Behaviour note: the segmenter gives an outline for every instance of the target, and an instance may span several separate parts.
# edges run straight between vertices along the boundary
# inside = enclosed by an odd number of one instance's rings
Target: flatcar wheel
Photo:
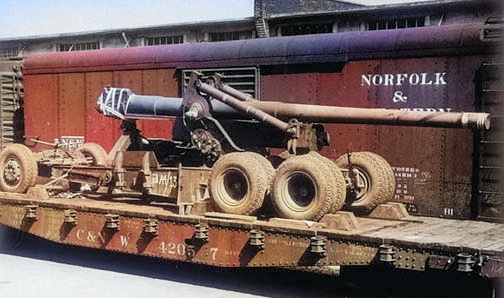
[[[104,148],[100,145],[96,143],[90,143],[92,142],[88,143],[84,143],[83,145],[76,149],[76,151],[83,154],[90,165],[106,165],[107,153]]]
[[[30,149],[21,144],[9,144],[0,154],[0,190],[2,191],[16,193],[24,193],[31,187],[35,185],[38,174],[38,166],[36,157]]]
[[[330,168],[316,155],[309,153],[309,154],[292,157],[283,162],[277,169],[272,183],[271,194],[273,206],[277,214],[281,217],[292,219],[307,220],[317,221],[328,212],[330,212],[334,202],[334,189],[333,176]]]
[[[255,212],[261,207],[268,192],[270,182],[273,170],[271,164],[267,163],[264,157],[256,153],[250,152],[234,152],[225,155],[219,158],[212,168],[209,184],[209,190],[213,206],[216,211],[226,213],[247,215]]]
[[[339,157],[334,161],[341,169],[352,169],[352,174],[347,170],[347,180],[351,182],[353,176],[355,183],[349,183],[352,184],[347,192],[346,204],[350,210],[362,214],[370,213],[377,205],[388,201],[393,198],[395,186],[395,180],[393,172],[389,164],[385,162],[383,158],[378,158],[377,154],[369,152],[353,152],[350,157],[350,164],[347,153]]]

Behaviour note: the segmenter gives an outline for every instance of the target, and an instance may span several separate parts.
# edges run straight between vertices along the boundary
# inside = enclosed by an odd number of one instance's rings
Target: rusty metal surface
[[[95,109],[96,101],[96,94],[98,89],[108,85],[113,84],[113,72],[92,72],[85,74],[85,95],[86,99],[85,108],[85,131],[78,134],[85,136],[85,142],[94,142],[99,144],[107,150],[111,149],[117,138],[120,131],[119,127],[120,123],[111,119],[107,119],[103,117],[97,117]],[[27,101],[26,106],[32,105]]]
[[[40,75],[34,76],[29,80],[25,80],[25,101],[33,101],[37,103],[36,105],[24,104],[25,120],[25,130],[27,139],[34,137],[38,137],[40,140],[51,141],[56,137],[60,136],[58,117],[58,110],[55,99],[58,98],[58,75],[50,74],[52,75]],[[30,116],[28,115],[38,115],[36,116]]]
[[[75,199],[40,198],[0,193],[0,223],[56,242],[176,260],[228,267],[245,266],[263,267],[318,266],[338,265],[347,266],[375,264],[380,258],[396,267],[409,270],[466,270],[477,273],[476,266],[480,266],[485,274],[492,277],[504,277],[502,270],[502,258],[504,254],[504,238],[502,224],[468,221],[462,222],[452,220],[418,217],[413,220],[382,220],[367,218],[358,218],[358,228],[351,230],[337,230],[329,228],[323,223],[309,225],[302,221],[279,219],[265,221],[249,216],[221,215],[217,214],[181,216],[161,206],[136,205],[122,202]],[[390,257],[380,257],[383,252],[388,252]],[[262,237],[251,237],[253,231]],[[448,266],[455,260],[459,266]],[[251,238],[264,241],[252,242]],[[478,265],[477,258],[483,261]],[[383,243],[388,245],[384,251]]]
[[[309,121],[325,123],[344,123],[367,124],[383,124],[401,126],[434,127],[461,128],[467,128],[490,129],[490,115],[482,113],[452,113],[429,111],[407,111],[391,109],[368,109],[348,107],[326,106],[264,101],[261,102],[250,102],[247,106],[254,107],[278,118],[289,119],[293,118],[302,121]]]
[[[488,258],[487,263],[487,265],[483,267],[481,274],[486,277],[491,278],[502,278],[502,277],[504,273],[504,257],[500,256],[501,257],[492,257]]]
[[[127,71],[76,73],[69,74],[29,76],[26,83],[29,89],[26,93],[25,110],[25,128],[27,137],[37,136],[40,140],[52,142],[54,138],[62,136],[85,136],[85,142],[96,142],[103,146],[106,150],[110,149],[121,134],[120,122],[100,116],[95,109],[97,96],[105,85],[119,84],[131,86],[139,91],[151,94],[178,94],[178,88],[177,81],[173,80],[174,70],[170,69],[158,70]],[[143,120],[138,125],[142,132],[150,136],[169,139],[173,125],[169,120],[164,122]],[[36,150],[48,149],[37,145]]]
[[[68,135],[72,136],[77,135],[81,135],[85,130],[85,106],[86,102],[85,97],[86,96],[85,89],[85,73],[75,73],[73,74],[60,74],[58,77],[58,94],[57,101],[59,127],[61,127],[61,133],[64,132],[64,135]],[[55,106],[55,104],[53,103],[48,106]]]
[[[335,73],[279,74],[263,74],[261,82],[262,98],[273,98],[286,99],[290,102],[373,108],[377,107],[443,111],[476,110],[475,101],[475,88],[473,81],[476,71],[485,58],[481,56],[467,57],[433,57],[384,60],[349,61],[341,70],[335,69]],[[396,201],[408,204],[408,210],[416,215],[439,216],[451,218],[470,218],[470,211],[474,148],[473,132],[453,129],[441,129],[373,126],[353,124],[329,124],[325,126],[331,137],[329,146],[320,152],[333,159],[348,151],[370,151],[378,153],[386,159],[394,169],[398,183],[396,190]],[[397,80],[398,74],[418,76],[418,80],[405,81],[398,85]],[[393,78],[392,83],[386,81],[385,77]],[[423,86],[421,76],[425,77]],[[373,85],[373,76],[377,78]],[[372,81],[367,84],[368,77]]]
[[[142,75],[142,83],[143,81],[142,92],[152,94],[170,97],[178,96],[179,88],[177,80],[175,80],[175,69],[152,69],[148,70],[143,70]],[[141,120],[142,132],[152,138],[160,138],[171,139],[172,136],[173,122],[169,121]]]

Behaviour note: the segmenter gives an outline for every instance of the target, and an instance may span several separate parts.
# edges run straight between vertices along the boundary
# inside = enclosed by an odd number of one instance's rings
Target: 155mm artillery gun
[[[259,101],[222,83],[218,74],[204,83],[198,73],[192,73],[183,98],[171,98],[133,94],[129,89],[106,87],[97,102],[97,110],[105,115],[122,119],[123,135],[108,154],[99,144],[86,143],[74,152],[51,150],[39,153],[36,158],[26,147],[15,145],[6,148],[0,155],[0,164],[4,167],[0,181],[0,190],[25,193],[35,182],[38,166],[42,165],[51,168],[55,184],[65,181],[91,186],[91,190],[106,186],[110,193],[129,191],[140,192],[147,198],[161,198],[172,200],[182,214],[201,212],[212,210],[225,213],[242,214],[272,213],[267,206],[271,205],[275,216],[317,221],[326,214],[346,208],[358,213],[369,213],[376,205],[392,200],[395,190],[394,172],[388,162],[374,152],[350,152],[332,161],[317,153],[322,147],[328,145],[329,137],[321,123],[352,123],[490,129],[489,115],[483,113],[425,112],[310,105]],[[145,138],[136,128],[135,119],[176,119],[172,140]],[[270,155],[268,148],[285,148],[284,152],[276,156]]]

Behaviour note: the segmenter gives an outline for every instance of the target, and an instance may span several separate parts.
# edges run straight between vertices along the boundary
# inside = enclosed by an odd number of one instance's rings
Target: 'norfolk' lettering
[[[411,85],[418,85],[422,86],[431,85],[446,85],[447,83],[445,79],[446,72],[440,72],[436,73],[415,73],[407,74],[409,73],[389,74],[362,74],[361,86],[382,86],[400,86],[408,84]]]

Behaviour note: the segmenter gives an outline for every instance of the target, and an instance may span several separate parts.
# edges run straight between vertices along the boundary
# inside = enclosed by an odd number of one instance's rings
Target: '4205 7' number
[[[185,256],[193,258],[195,254],[194,247],[190,246],[188,247],[186,244],[182,243],[168,242],[162,241],[159,246],[159,250],[164,254],[181,257]],[[218,248],[212,247],[209,249],[210,253],[211,260],[216,260],[216,256],[218,251]]]

